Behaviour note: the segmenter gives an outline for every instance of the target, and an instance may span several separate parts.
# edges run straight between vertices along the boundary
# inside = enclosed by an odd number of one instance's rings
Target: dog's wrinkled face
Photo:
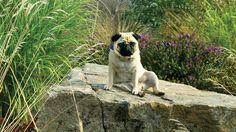
[[[114,49],[115,53],[121,56],[126,57],[131,57],[135,52],[139,50],[138,44],[138,40],[140,37],[140,36],[132,32],[127,32],[129,33],[118,33],[114,35],[113,34],[112,41],[114,45]]]

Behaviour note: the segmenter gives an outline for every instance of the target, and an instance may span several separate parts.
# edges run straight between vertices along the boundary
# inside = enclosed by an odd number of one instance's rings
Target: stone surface
[[[103,88],[107,81],[108,67],[106,66],[94,64],[87,64],[81,69],[77,68],[73,69],[66,79],[61,85],[53,86],[50,91],[46,94],[45,99],[47,100],[40,112],[36,123],[40,131],[45,132],[75,132],[79,131],[92,132],[139,132],[167,132],[171,131],[216,132],[236,132],[236,97],[212,92],[198,90],[195,88],[182,84],[171,83],[166,81],[160,81],[160,88],[166,92],[166,96],[159,97],[153,94],[152,93],[151,88],[144,97],[133,96],[130,91],[131,87],[129,85],[121,84],[115,85],[111,91],[105,91]]]

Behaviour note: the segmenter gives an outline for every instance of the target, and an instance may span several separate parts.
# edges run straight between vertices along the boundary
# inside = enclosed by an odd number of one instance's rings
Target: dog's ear
[[[113,35],[111,39],[112,42],[114,42],[118,40],[121,36],[121,34],[117,33]]]
[[[135,39],[138,40],[142,37],[138,34],[134,33],[132,34]]]

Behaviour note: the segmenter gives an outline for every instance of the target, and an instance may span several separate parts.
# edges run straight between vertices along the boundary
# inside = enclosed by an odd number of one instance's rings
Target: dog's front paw
[[[133,88],[132,93],[132,94],[137,95],[139,94],[139,89],[137,88]]]
[[[112,87],[112,85],[105,85],[104,88],[106,90],[110,90]]]

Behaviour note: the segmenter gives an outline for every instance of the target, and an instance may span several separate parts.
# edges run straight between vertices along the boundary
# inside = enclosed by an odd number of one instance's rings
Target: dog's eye
[[[124,47],[125,45],[125,43],[123,41],[122,43],[118,43],[119,48],[120,47]]]
[[[132,46],[134,46],[136,44],[133,42],[128,43]]]

